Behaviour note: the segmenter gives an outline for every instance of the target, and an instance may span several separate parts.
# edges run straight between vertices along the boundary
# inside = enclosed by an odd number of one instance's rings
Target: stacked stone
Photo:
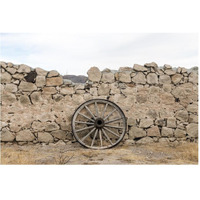
[[[75,110],[79,105],[87,100],[98,98],[111,100],[120,106],[128,119],[128,138],[137,143],[158,142],[168,142],[197,141],[198,137],[198,75],[197,70],[181,68],[173,69],[169,64],[160,69],[156,63],[146,63],[144,66],[136,64],[132,67],[120,67],[118,71],[106,69],[101,72],[97,67],[90,68],[88,72],[88,81],[84,84],[76,84],[68,80],[63,79],[57,71],[53,70],[48,72],[40,68],[32,68],[26,65],[15,65],[11,63],[0,62],[1,72],[1,106],[2,110],[1,127],[1,142],[34,143],[54,143],[59,140],[67,142],[73,139],[71,132],[71,117]]]

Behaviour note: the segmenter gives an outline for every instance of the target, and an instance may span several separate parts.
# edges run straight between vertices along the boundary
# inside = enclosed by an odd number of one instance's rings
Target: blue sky
[[[18,64],[26,64],[32,67],[40,67],[47,70],[55,69],[62,74],[78,74],[86,75],[88,69],[93,66],[98,66],[102,71],[104,68],[117,69],[123,66],[127,66],[132,67],[134,63],[141,64],[154,61],[161,67],[165,64],[169,64],[175,67],[179,66],[189,68],[194,66],[198,66],[198,34],[192,33],[126,33],[84,34],[46,34],[14,33],[8,34],[4,33],[0,35],[0,61],[11,62]]]

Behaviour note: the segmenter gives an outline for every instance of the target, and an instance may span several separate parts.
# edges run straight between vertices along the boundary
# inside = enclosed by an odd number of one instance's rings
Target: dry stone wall
[[[71,131],[71,117],[77,107],[84,102],[91,99],[98,98],[107,99],[114,102],[121,107],[127,117],[128,131],[125,139],[129,139],[139,144],[155,142],[167,142],[198,141],[198,72],[196,68],[188,70],[180,67],[176,69],[172,69],[171,65],[165,65],[160,69],[155,62],[145,64],[144,66],[136,64],[132,67],[122,67],[117,71],[106,69],[101,72],[97,67],[90,68],[88,72],[88,81],[84,84],[76,84],[68,80],[64,80],[57,71],[46,71],[40,68],[32,68],[26,65],[15,65],[11,63],[0,62],[1,72],[1,142],[17,142],[18,144],[31,143],[54,143],[60,140],[67,142],[74,140]]]

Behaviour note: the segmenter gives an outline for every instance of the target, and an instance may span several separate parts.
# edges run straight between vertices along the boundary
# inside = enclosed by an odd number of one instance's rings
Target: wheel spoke
[[[87,106],[85,104],[85,107],[90,114],[94,119],[96,118]]]
[[[105,125],[105,127],[107,127],[119,129],[123,129],[125,127],[120,127],[108,125]]]
[[[102,115],[102,118],[104,118],[104,115],[108,105],[108,103],[107,103],[104,108]]]
[[[91,148],[93,145],[97,135],[98,129],[96,129],[96,131],[91,144]]]
[[[94,122],[95,121],[85,115],[81,113],[77,113],[80,115]]]
[[[117,121],[122,119],[122,117],[121,117],[119,118],[118,118],[105,122],[105,124],[111,123],[112,122]]]
[[[105,120],[113,113],[117,110],[115,109],[107,115],[104,119]]]
[[[88,134],[81,139],[82,142],[90,135],[94,132],[95,128],[93,128]]]
[[[97,102],[95,102],[95,106],[96,112],[97,117],[99,117],[98,106],[97,107]]]
[[[99,135],[101,148],[103,144],[101,143],[103,143],[102,138],[102,134],[101,130],[99,130]]]
[[[95,123],[86,122],[82,121],[75,121],[75,123],[81,124],[85,124],[92,125]]]
[[[78,132],[85,130],[90,129],[95,126],[90,126],[88,127],[83,128],[75,131]]]
[[[102,129],[102,131],[103,133],[111,144],[112,146],[113,144],[112,142],[106,133],[104,129]]]
[[[119,137],[121,137],[119,135],[105,127],[104,128],[104,129],[116,136]]]

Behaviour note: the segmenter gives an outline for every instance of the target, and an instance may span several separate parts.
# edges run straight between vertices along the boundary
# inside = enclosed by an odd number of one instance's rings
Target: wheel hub
[[[96,128],[100,129],[104,127],[105,123],[103,119],[102,118],[98,118],[96,119],[94,124]]]

